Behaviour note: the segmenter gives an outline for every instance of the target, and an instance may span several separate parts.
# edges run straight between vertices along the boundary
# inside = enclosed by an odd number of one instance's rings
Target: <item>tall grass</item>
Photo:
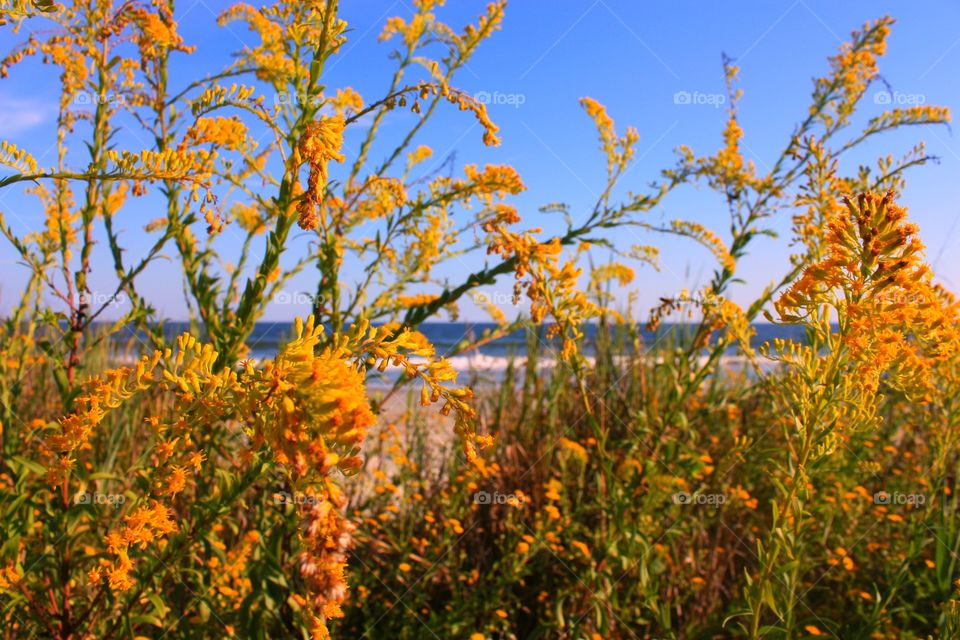
[[[784,426],[775,388],[789,383],[783,366],[759,379],[743,362],[721,367],[674,411],[674,422],[660,420],[686,382],[682,350],[672,344],[644,345],[633,330],[605,326],[596,339],[596,365],[587,376],[584,394],[569,366],[539,368],[540,359],[556,353],[534,336],[528,343],[529,361],[507,369],[502,380],[478,395],[480,420],[498,438],[491,468],[482,474],[465,465],[451,442],[443,440],[413,401],[395,422],[384,424],[367,461],[375,487],[349,507],[359,523],[352,581],[358,600],[335,629],[344,637],[517,637],[715,638],[739,636],[734,625],[752,605],[750,593],[765,562],[778,562],[770,610],[794,609],[793,630],[776,629],[776,613],[767,612],[762,637],[925,638],[931,633],[947,639],[955,625],[956,525],[955,476],[940,484],[930,473],[942,455],[957,464],[956,446],[945,450],[935,427],[918,416],[918,407],[897,394],[887,395],[878,410],[885,417],[876,430],[850,435],[840,454],[817,462],[803,514],[810,529],[790,547],[790,558],[769,559],[761,549],[776,526],[770,509],[793,471],[783,455],[796,445],[797,434]]]

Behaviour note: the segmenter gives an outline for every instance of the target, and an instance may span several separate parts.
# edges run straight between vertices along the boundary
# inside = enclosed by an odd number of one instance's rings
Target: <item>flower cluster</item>
[[[219,15],[218,23],[222,26],[239,21],[245,22],[249,30],[259,36],[260,42],[256,47],[245,47],[237,63],[255,70],[258,79],[278,87],[296,84],[295,79],[305,71],[297,62],[296,51],[303,46],[319,46],[322,34],[328,38],[326,45],[335,50],[343,40],[346,22],[336,19],[335,12],[330,10],[331,5],[323,0],[310,0],[299,3],[278,2],[258,9],[246,3],[237,3]]]
[[[548,339],[559,335],[562,341],[561,356],[568,359],[577,356],[577,342],[583,337],[582,328],[584,321],[600,314],[601,309],[589,300],[578,284],[583,269],[577,267],[577,260],[575,256],[561,263],[562,248],[559,237],[541,244],[533,235],[539,228],[517,234],[506,227],[514,218],[511,211],[501,209],[483,224],[489,236],[488,252],[512,261],[516,281],[514,285],[514,303],[518,302],[523,293],[529,299],[531,317],[538,325],[549,315],[553,320],[547,331]],[[578,254],[588,249],[588,245],[582,243],[578,249]]]
[[[296,148],[294,161],[297,166],[304,162],[308,163],[310,171],[307,188],[297,208],[299,214],[298,225],[304,229],[315,229],[318,223],[316,208],[323,202],[328,176],[327,163],[332,160],[343,163],[344,157],[340,150],[343,143],[344,119],[340,116],[321,116],[320,120],[308,124]]]
[[[867,23],[862,31],[853,31],[851,42],[843,45],[839,53],[830,59],[831,75],[815,80],[814,97],[815,103],[825,103],[826,109],[820,113],[820,118],[828,127],[847,122],[854,111],[856,103],[878,73],[877,58],[884,55],[886,51],[886,42],[893,19],[886,17],[871,23]]]
[[[155,12],[142,7],[133,7],[129,8],[133,21],[140,27],[136,39],[143,60],[155,59],[168,52],[174,50],[189,53],[193,51],[195,47],[186,46],[176,30],[177,26],[170,8],[161,2],[153,1]]]
[[[183,148],[204,144],[210,144],[233,150],[249,150],[254,142],[250,140],[247,126],[237,117],[226,117],[219,116],[215,117],[200,117],[187,132],[182,143]]]
[[[358,344],[336,338],[331,348],[318,348],[323,329],[310,319],[305,324],[298,322],[298,334],[273,361],[258,369],[248,362],[240,371],[216,371],[217,352],[186,334],[179,339],[177,352],[170,350],[143,357],[134,368],[115,369],[88,383],[88,392],[77,400],[78,409],[62,420],[59,429],[48,437],[49,450],[61,453],[50,466],[50,480],[65,484],[78,452],[83,450],[107,412],[149,389],[161,386],[177,394],[182,418],[170,426],[153,417],[148,419],[155,437],[157,496],[170,496],[183,491],[190,469],[198,470],[204,458],[203,451],[190,450],[191,434],[187,424],[205,424],[226,419],[238,420],[249,433],[252,448],[266,447],[274,461],[288,474],[294,486],[306,488],[312,498],[304,505],[300,565],[318,622],[335,614],[346,595],[344,573],[351,526],[342,515],[343,497],[328,477],[334,469],[350,475],[361,465],[357,452],[374,417],[367,402],[361,366],[366,357],[351,347],[363,349],[373,357],[400,364],[432,386],[434,398],[445,397],[444,413],[456,408],[462,424],[471,411],[465,401],[469,393],[442,386],[455,375],[446,363],[410,363],[402,350],[409,347],[415,355],[431,355],[432,350],[406,332],[392,339],[374,330]],[[131,548],[141,548],[177,530],[168,506],[156,501],[138,508],[124,518],[124,526],[107,535],[108,551],[115,559],[104,562],[89,575],[93,583],[105,576],[111,589],[122,592],[134,585]],[[169,462],[177,449],[182,465]]]
[[[150,505],[140,507],[124,518],[125,523],[123,527],[108,534],[106,540],[108,552],[116,558],[111,561],[104,560],[98,568],[91,570],[88,576],[92,584],[98,584],[106,576],[110,588],[115,591],[124,591],[133,587],[137,582],[130,575],[135,567],[129,555],[129,548],[137,546],[141,549],[178,530],[177,524],[172,520],[170,509],[156,501]]]
[[[337,486],[329,481],[307,494],[311,499],[301,514],[301,526],[304,548],[299,557],[299,570],[306,582],[311,599],[310,607],[316,614],[313,619],[313,635],[320,640],[330,638],[325,620],[343,616],[341,607],[348,594],[345,573],[348,560],[348,553],[353,541],[352,536],[355,526],[342,514],[347,502]]]
[[[624,136],[620,137],[616,134],[614,122],[608,114],[604,105],[589,97],[580,98],[580,103],[582,107],[594,122],[600,137],[601,147],[606,157],[608,175],[613,176],[623,171],[633,157],[636,144],[640,136],[634,127],[628,127]]]
[[[923,261],[923,246],[918,238],[916,225],[907,221],[905,210],[894,203],[892,193],[883,194],[862,194],[855,199],[845,199],[846,207],[828,221],[827,252],[823,259],[809,266],[798,280],[777,301],[776,306],[782,317],[789,321],[820,315],[822,306],[827,305],[835,310],[842,325],[843,341],[857,367],[857,376],[867,388],[877,391],[881,374],[890,369],[900,383],[916,390],[928,383],[929,367],[924,365],[926,358],[943,359],[958,347],[951,307],[944,307],[931,281],[930,269]]]
[[[671,229],[673,233],[686,236],[698,242],[708,248],[722,268],[732,273],[735,269],[736,263],[722,239],[712,231],[701,224],[689,221],[675,220],[671,224]]]
[[[288,469],[295,479],[327,476],[333,468],[350,474],[360,466],[360,460],[355,454],[374,418],[366,399],[363,374],[347,358],[348,352],[341,348],[318,348],[324,327],[315,326],[312,316],[305,325],[298,321],[296,338],[272,361],[259,370],[247,365],[245,375],[259,391],[245,398],[249,405],[254,446],[263,443],[268,445],[277,463]]]

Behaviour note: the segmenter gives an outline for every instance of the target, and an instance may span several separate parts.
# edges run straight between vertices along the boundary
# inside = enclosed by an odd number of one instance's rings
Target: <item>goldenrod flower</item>
[[[328,175],[327,165],[329,161],[343,162],[344,157],[340,151],[343,143],[344,120],[342,116],[321,116],[320,120],[308,124],[297,146],[298,159],[311,165],[307,188],[298,207],[299,217],[298,223],[302,229],[314,229],[318,223],[314,209],[323,201]]]

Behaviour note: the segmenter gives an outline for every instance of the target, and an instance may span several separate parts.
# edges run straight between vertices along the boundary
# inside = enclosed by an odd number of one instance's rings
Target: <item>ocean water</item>
[[[531,330],[522,329],[493,340],[466,354],[457,353],[462,343],[482,336],[497,327],[492,323],[448,322],[428,322],[418,328],[436,348],[437,354],[449,358],[457,370],[504,370],[510,358],[524,360],[529,342],[536,340],[540,347],[539,359],[548,365],[559,350],[559,342],[555,339],[547,339],[544,327],[535,333]],[[286,322],[259,322],[255,327],[248,341],[251,350],[249,356],[257,360],[272,359],[283,344],[293,336],[293,324]],[[656,332],[648,331],[645,327],[639,328],[644,350],[648,351],[685,345],[696,326],[692,324],[664,323]],[[756,333],[751,343],[755,348],[777,337],[802,342],[806,340],[803,328],[797,325],[777,325],[757,322],[754,326]],[[584,327],[583,353],[589,358],[593,355],[598,329],[597,325],[591,324]],[[189,330],[189,324],[181,322],[167,322],[164,326],[164,333],[171,338]],[[142,337],[130,330],[119,333],[116,337],[118,347]]]

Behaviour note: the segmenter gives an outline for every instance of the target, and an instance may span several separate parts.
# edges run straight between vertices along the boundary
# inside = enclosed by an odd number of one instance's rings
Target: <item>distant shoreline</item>
[[[560,349],[558,341],[545,338],[546,327],[542,325],[536,333],[528,329],[519,329],[486,343],[467,354],[460,353],[465,343],[480,338],[487,332],[497,330],[496,323],[449,322],[427,322],[417,328],[435,348],[438,355],[449,357],[458,369],[499,370],[505,369],[508,358],[525,358],[529,344],[538,345],[538,356],[547,359],[556,357]],[[639,323],[630,328],[631,334],[625,334],[623,328],[616,328],[611,334],[615,344],[621,337],[628,338],[624,342],[622,352],[628,352],[634,347],[630,338],[639,337],[644,351],[683,347],[688,344],[696,323],[663,323],[656,332],[646,330],[645,326]],[[256,360],[272,359],[283,344],[292,338],[294,323],[261,322],[256,324],[247,342],[249,349],[247,357]],[[805,343],[806,336],[802,326],[758,323],[752,325],[756,333],[751,344],[755,349],[762,344],[778,338]],[[111,341],[117,351],[133,345],[139,352],[144,344],[150,344],[146,336],[128,327],[118,332]],[[588,357],[593,355],[595,343],[599,335],[599,325],[592,323],[583,326],[582,352]],[[190,329],[188,323],[166,322],[164,326],[164,333],[169,341]],[[727,355],[737,355],[735,347]],[[614,346],[614,352],[621,351],[618,346]]]

